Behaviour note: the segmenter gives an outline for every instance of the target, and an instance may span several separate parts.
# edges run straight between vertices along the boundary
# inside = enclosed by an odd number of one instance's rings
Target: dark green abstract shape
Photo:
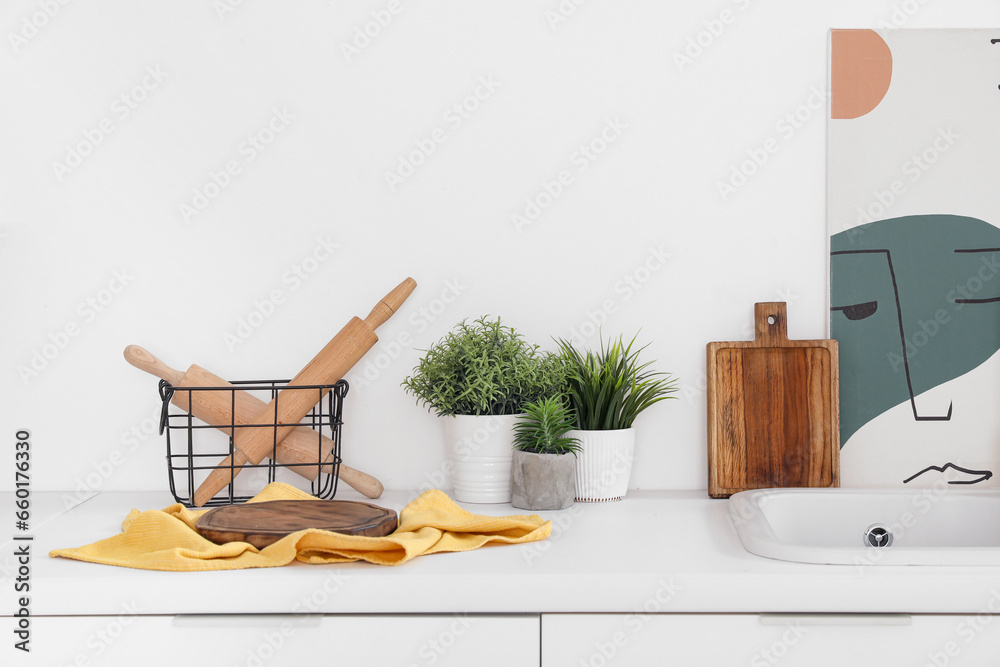
[[[831,239],[831,336],[839,342],[840,380],[841,447],[863,425],[894,406],[909,400],[915,421],[945,421],[962,406],[953,405],[946,414],[919,414],[913,397],[976,368],[1000,349],[1000,229],[982,220],[961,216],[937,214],[902,217],[877,221],[836,234]]]

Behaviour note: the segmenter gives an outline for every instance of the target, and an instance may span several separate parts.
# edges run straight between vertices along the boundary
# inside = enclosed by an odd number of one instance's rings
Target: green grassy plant
[[[645,346],[634,350],[635,337],[626,345],[620,336],[606,345],[602,339],[600,352],[581,353],[565,340],[558,340],[561,359],[566,367],[567,394],[574,417],[576,428],[584,430],[609,430],[630,428],[638,415],[652,405],[668,398],[675,398],[676,380],[667,373],[656,372],[649,369],[651,362],[641,363],[638,358]]]

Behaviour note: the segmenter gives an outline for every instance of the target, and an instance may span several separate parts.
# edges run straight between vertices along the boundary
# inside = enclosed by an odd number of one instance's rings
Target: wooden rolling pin
[[[233,440],[234,453],[221,462],[209,475],[196,491],[193,500],[195,505],[201,507],[232,481],[246,463],[258,464],[272,447],[275,439],[281,442],[324,394],[314,389],[308,390],[284,389],[248,423],[263,426],[278,423],[277,429],[265,428],[245,428],[236,433]],[[392,316],[417,286],[413,278],[407,278],[375,305],[365,320],[355,317],[290,381],[290,385],[317,385],[332,384],[340,380],[367,352],[379,339],[373,331]]]
[[[255,396],[232,385],[222,378],[197,365],[191,365],[186,372],[171,368],[142,347],[131,345],[124,349],[124,357],[133,366],[165,380],[175,387],[233,387],[237,391],[175,391],[171,403],[231,436],[230,424],[242,425],[250,422],[266,404]],[[334,441],[305,426],[298,426],[277,445],[275,461],[282,464],[313,464],[303,466],[295,465],[288,469],[313,481],[320,471],[319,461],[324,462],[322,473],[333,474],[332,455]],[[376,478],[340,463],[338,478],[369,498],[379,498],[384,490],[382,484]]]

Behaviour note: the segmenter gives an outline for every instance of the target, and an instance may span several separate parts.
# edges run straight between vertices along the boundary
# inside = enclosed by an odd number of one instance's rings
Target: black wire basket
[[[289,380],[257,380],[233,381],[229,387],[198,387],[174,386],[162,379],[158,386],[162,404],[159,431],[166,436],[167,462],[170,491],[177,502],[193,508],[194,492],[211,471],[234,452],[233,434],[248,428],[267,428],[274,432],[274,441],[266,459],[257,464],[245,464],[239,477],[234,475],[225,489],[204,505],[208,507],[246,502],[267,484],[276,481],[296,481],[288,472],[295,472],[297,477],[311,479],[310,492],[319,499],[332,499],[337,490],[341,460],[341,434],[343,401],[350,387],[346,381],[323,385],[288,385]],[[278,462],[288,458],[279,447],[277,423],[257,424],[241,424],[235,415],[247,416],[246,399],[240,395],[245,408],[237,408],[238,392],[247,392],[261,400],[261,406],[275,399],[280,403],[279,391],[316,391],[317,404],[297,425],[314,430],[316,453],[307,457],[311,462]],[[205,423],[178,406],[198,405],[198,392],[228,392],[222,402],[213,396],[213,404],[230,405],[222,416],[213,416],[213,424]],[[237,493],[237,482],[247,479],[253,493]],[[298,432],[299,442],[307,436]]]

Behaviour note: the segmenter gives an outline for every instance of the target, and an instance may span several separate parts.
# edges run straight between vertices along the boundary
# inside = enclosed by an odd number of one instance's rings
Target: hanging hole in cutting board
[[[769,325],[773,325],[777,322],[775,316],[772,315],[767,317],[767,322]]]

